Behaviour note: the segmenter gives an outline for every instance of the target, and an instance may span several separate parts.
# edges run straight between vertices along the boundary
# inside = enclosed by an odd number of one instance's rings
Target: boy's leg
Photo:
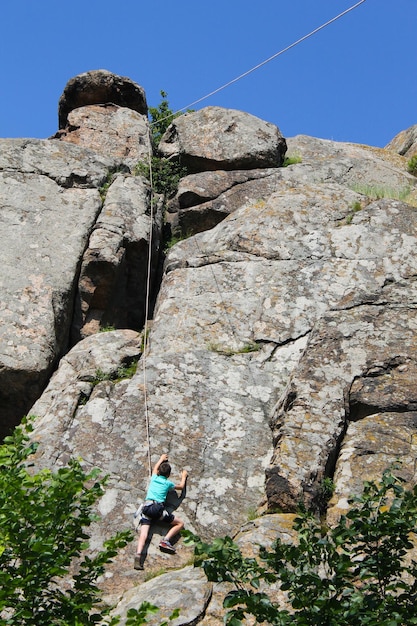
[[[142,523],[141,525],[137,546],[137,554],[141,554],[142,553],[148,537],[150,526],[151,525]]]
[[[146,524],[142,523],[141,526],[137,545],[137,549],[134,564],[134,569],[143,569],[143,552],[149,532],[150,524]]]
[[[160,549],[167,552],[174,553],[176,552],[175,548],[171,544],[170,540],[184,528],[184,524],[182,520],[176,517],[170,522],[170,528],[166,534],[164,539],[162,539],[159,545]]]
[[[184,522],[180,519],[176,517],[175,516],[173,520],[170,524],[170,527],[168,531],[165,536],[165,539],[169,541],[184,528]]]

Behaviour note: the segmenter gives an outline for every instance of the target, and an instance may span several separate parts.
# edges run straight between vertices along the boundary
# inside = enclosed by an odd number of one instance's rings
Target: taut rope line
[[[357,8],[367,0],[360,0],[360,1],[318,27],[260,63],[219,87],[209,93],[174,112],[174,115],[187,110],[223,90],[254,72],[265,65],[301,43],[352,11]],[[159,122],[164,120],[158,120]]]
[[[151,134],[149,131],[148,157],[149,165],[149,176],[151,193],[150,194],[150,223],[148,249],[147,274],[145,304],[145,315],[143,335],[143,345],[142,360],[144,404],[146,434],[148,451],[148,466],[149,476],[152,475],[151,448],[150,443],[150,429],[148,403],[146,369],[146,363],[148,344],[148,335],[149,333],[148,324],[151,282],[152,250],[153,240],[154,212],[154,196],[153,183],[152,160],[152,143]]]

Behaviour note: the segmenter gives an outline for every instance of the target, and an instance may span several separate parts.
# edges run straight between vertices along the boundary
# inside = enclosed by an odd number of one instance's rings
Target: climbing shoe
[[[143,570],[144,568],[143,564],[141,560],[141,555],[139,555],[137,554],[134,559],[134,569],[137,570]]]
[[[162,540],[159,545],[159,547],[161,551],[173,554],[177,553],[176,552],[175,548],[172,545],[168,540]]]

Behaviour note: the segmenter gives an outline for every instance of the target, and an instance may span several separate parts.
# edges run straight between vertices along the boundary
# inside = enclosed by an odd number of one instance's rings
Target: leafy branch
[[[226,625],[239,626],[248,616],[254,616],[257,622],[280,625],[316,626],[398,626],[417,624],[415,609],[417,598],[417,564],[413,553],[417,514],[417,486],[410,490],[405,490],[402,480],[386,470],[379,484],[365,481],[362,495],[351,501],[351,510],[332,528],[324,527],[319,518],[306,511],[302,512],[293,525],[298,537],[296,543],[285,543],[278,537],[271,550],[260,548],[258,559],[243,557],[238,546],[228,537],[207,544],[191,533],[186,533],[186,542],[194,546],[197,565],[202,566],[209,580],[232,583],[234,587],[226,596],[223,605],[228,611],[225,617]],[[267,585],[278,580],[281,591],[286,592],[289,602],[284,606],[272,601],[264,590]]]

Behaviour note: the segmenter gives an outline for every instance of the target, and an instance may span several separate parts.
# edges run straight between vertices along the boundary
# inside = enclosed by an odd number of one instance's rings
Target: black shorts
[[[161,522],[172,523],[174,519],[174,514],[166,510],[163,503],[161,503],[154,501],[146,501],[143,506],[140,524],[145,525],[150,525],[154,522],[161,521]]]

